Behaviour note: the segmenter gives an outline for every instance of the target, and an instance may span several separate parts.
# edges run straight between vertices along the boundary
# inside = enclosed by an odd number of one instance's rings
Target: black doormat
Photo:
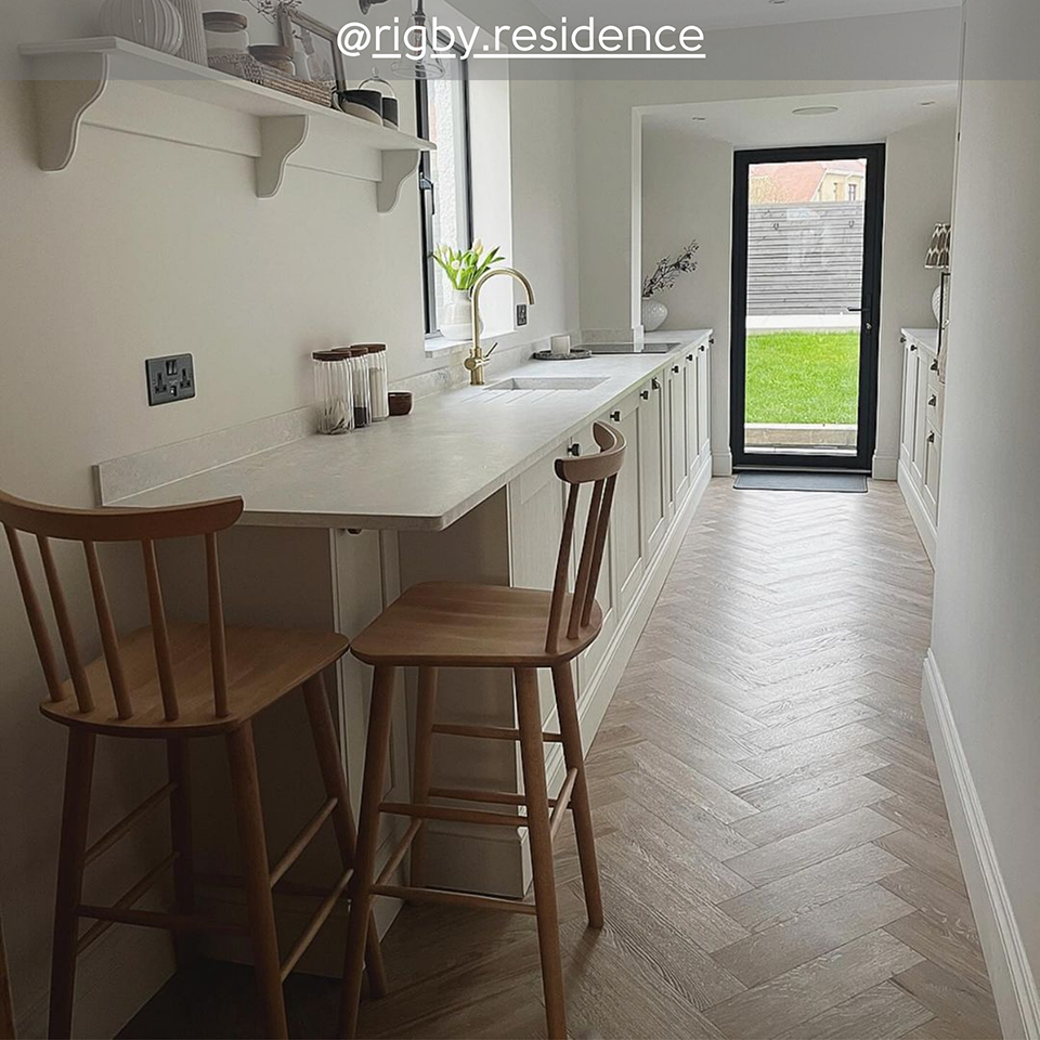
[[[866,475],[854,474],[772,471],[774,472],[743,472],[737,476],[734,487],[739,490],[754,490],[829,493],[868,494],[868,481]]]

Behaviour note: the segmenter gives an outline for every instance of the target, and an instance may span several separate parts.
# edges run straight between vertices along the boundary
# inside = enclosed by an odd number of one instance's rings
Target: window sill
[[[424,344],[424,350],[426,358],[434,358],[441,357],[462,349],[468,349],[472,341],[470,337],[463,340],[452,340],[442,336],[426,337]],[[499,330],[486,330],[482,335],[482,342],[486,343],[513,333],[515,329]]]

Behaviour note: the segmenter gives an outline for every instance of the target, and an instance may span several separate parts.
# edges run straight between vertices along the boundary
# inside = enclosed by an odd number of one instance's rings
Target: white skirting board
[[[899,456],[876,453],[873,458],[872,475],[874,480],[883,481],[896,481],[898,478]]]
[[[906,469],[902,460],[898,467],[898,484],[914,523],[930,560],[935,564],[938,535],[936,527],[920,494]]]
[[[1040,996],[1000,869],[998,858],[934,655],[930,650],[925,662],[922,702],[958,851],[961,859],[985,955],[1004,1036],[1040,1040]]]

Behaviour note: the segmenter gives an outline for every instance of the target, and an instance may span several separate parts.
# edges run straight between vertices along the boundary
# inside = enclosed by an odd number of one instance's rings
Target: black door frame
[[[886,146],[882,144],[745,150],[735,152],[731,310],[731,445],[734,469],[817,468],[870,473],[876,448],[877,426],[880,311]],[[747,270],[749,199],[749,167],[759,164],[849,158],[868,159],[865,209],[863,286],[860,363],[860,388],[857,453],[855,457],[818,454],[747,453],[745,446]]]

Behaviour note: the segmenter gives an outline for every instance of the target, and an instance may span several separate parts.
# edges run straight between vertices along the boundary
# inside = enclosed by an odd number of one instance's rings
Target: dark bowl
[[[394,392],[389,394],[389,410],[391,416],[406,416],[412,413],[414,401],[412,392]]]

